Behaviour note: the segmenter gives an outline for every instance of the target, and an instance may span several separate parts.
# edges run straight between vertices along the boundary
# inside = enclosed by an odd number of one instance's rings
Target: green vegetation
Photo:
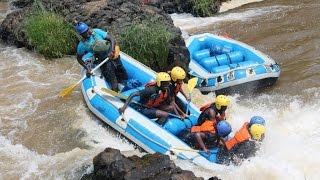
[[[25,31],[28,39],[31,45],[35,47],[36,51],[42,54],[46,57],[51,58],[56,58],[61,57],[65,54],[69,54],[75,46],[76,40],[77,40],[75,31],[74,31],[73,27],[64,21],[63,17],[52,12],[49,12],[40,10],[32,15],[26,18]]]
[[[214,12],[215,5],[217,0],[191,0],[192,4],[194,13],[197,14],[202,17],[212,16]]]
[[[169,42],[173,35],[168,31],[166,27],[163,23],[150,20],[149,21],[145,21],[139,24],[134,24],[125,29],[120,35],[120,40],[121,50],[138,60],[144,64],[150,67],[167,67],[167,59],[169,51],[168,46]]]

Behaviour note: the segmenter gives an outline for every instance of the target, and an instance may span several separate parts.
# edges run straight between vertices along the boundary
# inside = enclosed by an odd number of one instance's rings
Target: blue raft
[[[274,60],[250,46],[241,42],[231,39],[207,33],[203,34],[192,36],[187,40],[186,44],[190,53],[191,59],[189,66],[189,74],[199,78],[197,88],[204,94],[215,91],[218,94],[226,93],[249,92],[273,85],[277,80],[280,74],[280,67]]]
[[[179,158],[188,160],[200,166],[207,168],[212,168],[217,163],[217,148],[211,149],[211,155],[193,149],[177,137],[177,134],[183,130],[196,124],[200,112],[194,104],[190,103],[190,115],[189,119],[182,120],[175,118],[170,118],[163,127],[154,122],[154,119],[150,119],[140,113],[137,107],[139,104],[139,97],[134,99],[135,102],[131,103],[125,111],[123,115],[119,114],[118,109],[123,106],[124,102],[117,97],[102,90],[102,88],[110,89],[110,85],[105,80],[99,69],[95,74],[95,75],[85,79],[82,83],[82,92],[86,103],[88,107],[96,116],[122,134],[145,150],[150,153],[154,153],[156,152],[169,155],[172,158]],[[121,92],[121,95],[128,96],[132,93],[144,88],[144,84],[155,79],[155,72],[149,68],[127,55],[121,52],[121,60],[127,72],[130,79],[134,79],[140,81],[142,86],[133,88],[134,89],[122,88],[126,91]],[[179,93],[178,96],[178,100],[185,110],[187,104],[186,99]],[[88,54],[84,58],[89,60],[92,55]],[[83,69],[81,74],[85,75],[85,71]]]

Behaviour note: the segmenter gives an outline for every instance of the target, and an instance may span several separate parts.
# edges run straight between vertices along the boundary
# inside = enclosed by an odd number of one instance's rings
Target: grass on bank
[[[144,64],[152,68],[157,67],[167,67],[167,59],[169,51],[168,45],[171,38],[172,38],[172,34],[169,32],[164,24],[160,22],[144,21],[143,23],[137,24],[132,25],[125,29],[120,35],[120,40],[121,50],[138,60]]]
[[[25,27],[25,31],[28,39],[31,45],[35,47],[36,51],[42,54],[46,57],[51,58],[57,58],[61,57],[66,54],[70,54],[75,45],[77,40],[75,32],[72,26],[65,22],[63,17],[52,12],[40,11],[35,14],[27,17]]]
[[[198,16],[205,17],[212,16],[213,14],[213,10],[211,9],[214,4],[215,4],[217,0],[193,0],[191,1],[192,3],[194,13],[200,15]]]

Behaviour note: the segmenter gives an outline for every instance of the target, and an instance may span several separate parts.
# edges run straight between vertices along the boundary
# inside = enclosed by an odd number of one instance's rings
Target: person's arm
[[[218,116],[220,122],[220,120],[225,120],[226,118],[225,112],[224,112],[219,115],[221,116]]]
[[[196,133],[195,136],[198,143],[203,150],[204,150],[207,154],[209,151],[206,147],[202,139],[202,133]]]
[[[116,45],[115,39],[111,36],[107,35],[109,36],[106,36],[106,40],[110,41],[111,45],[111,51],[108,55],[109,57],[113,55],[115,51],[115,43]]]
[[[187,101],[190,101],[190,97],[187,97],[187,96],[183,90],[182,88],[180,91],[182,95],[186,98]]]
[[[181,115],[181,116],[184,120],[187,116],[175,102],[174,103],[173,101],[172,106],[173,104],[176,110],[177,111],[178,111],[179,115]],[[176,113],[177,113],[177,112],[176,112]]]
[[[208,113],[210,121],[211,120],[216,120],[217,122],[216,116],[216,112],[212,109],[210,109]]]
[[[119,113],[122,114],[125,110],[129,104],[135,96],[141,96],[141,91],[138,91],[130,95],[123,106],[123,108],[122,106],[119,110]]]
[[[88,71],[89,69],[88,68],[82,59],[83,55],[77,55],[77,60],[80,65]]]

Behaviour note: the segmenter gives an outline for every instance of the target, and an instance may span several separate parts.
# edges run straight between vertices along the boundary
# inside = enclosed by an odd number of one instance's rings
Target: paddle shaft
[[[120,94],[119,93],[114,91],[110,89],[105,88],[101,88],[101,90],[110,94],[114,96],[116,96],[120,98],[121,99],[127,100],[128,97]],[[181,119],[181,117],[177,115],[170,113],[167,114],[170,116],[175,117]],[[145,107],[144,105],[138,102],[134,101],[131,101],[144,107]]]
[[[102,66],[103,64],[109,60],[109,58],[107,58],[103,61],[93,69],[91,70],[91,74],[92,73]],[[86,80],[86,75],[85,75],[75,84],[80,84],[85,78]]]

